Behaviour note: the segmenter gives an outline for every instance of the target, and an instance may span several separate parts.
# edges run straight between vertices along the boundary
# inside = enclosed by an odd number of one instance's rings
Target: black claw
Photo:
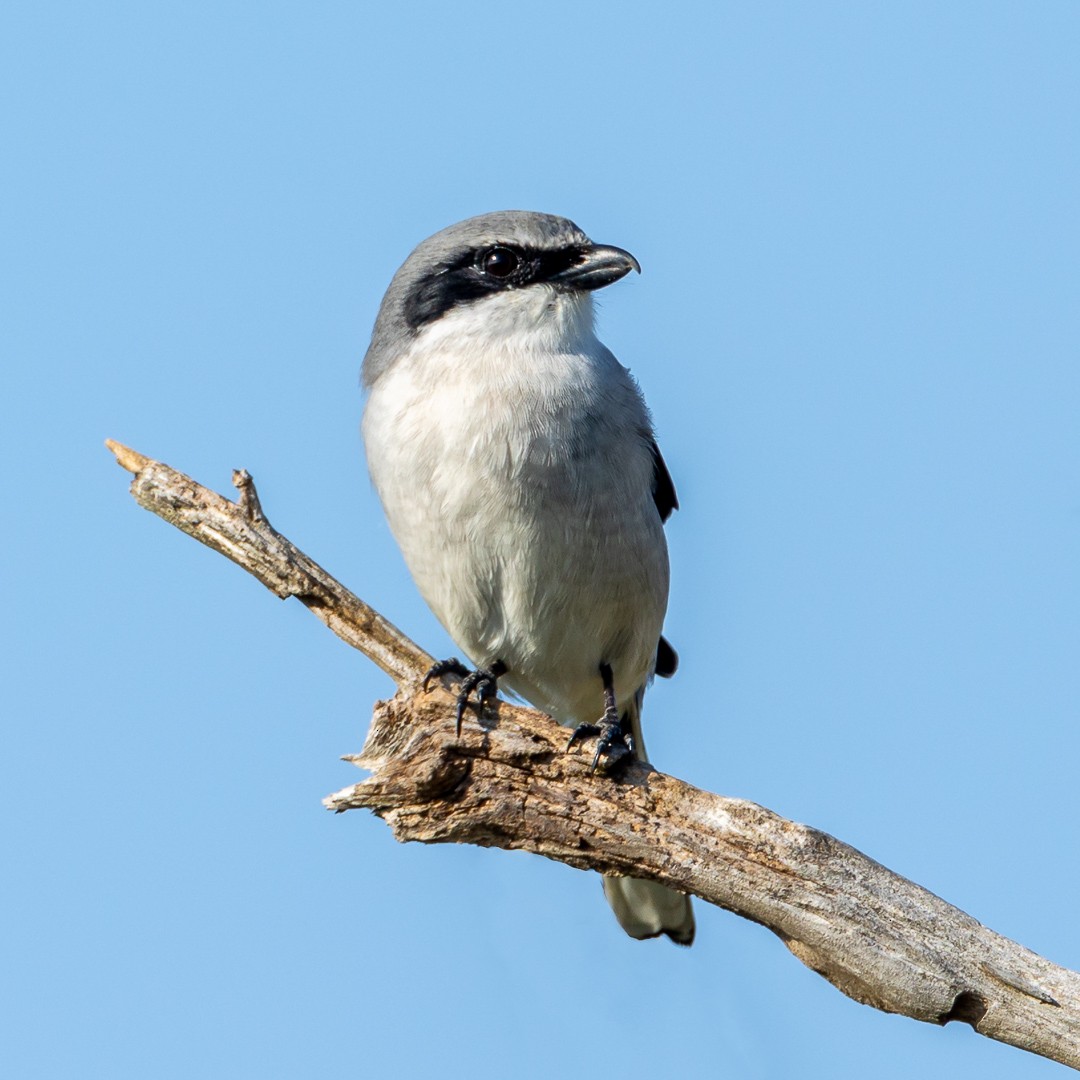
[[[590,723],[581,723],[574,729],[569,738],[564,751],[567,752],[578,742],[589,738],[598,737],[601,733],[601,729],[599,725]]]
[[[590,773],[595,773],[601,758],[606,757],[606,771],[610,771],[624,760],[631,752],[621,720],[617,713],[606,711],[599,723],[581,723],[572,733],[566,747],[568,752],[577,742],[590,738],[597,738],[597,744],[590,768]]]
[[[423,681],[423,687],[426,692],[430,680],[446,674],[453,674],[462,679],[456,702],[456,733],[460,737],[464,713],[471,695],[475,693],[478,711],[482,713],[487,703],[496,697],[498,688],[497,683],[498,678],[506,673],[506,666],[500,661],[495,661],[489,669],[470,670],[456,658],[452,658],[435,663],[426,674]]]
[[[461,678],[469,676],[469,669],[455,657],[433,663],[425,675],[422,685],[424,691],[426,692],[432,679],[441,677],[446,674],[453,674]]]

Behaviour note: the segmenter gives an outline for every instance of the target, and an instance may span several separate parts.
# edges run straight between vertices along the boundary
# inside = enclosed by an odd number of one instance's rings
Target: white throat
[[[458,356],[482,356],[496,363],[507,358],[506,354],[541,354],[590,353],[599,347],[594,330],[594,309],[591,295],[586,293],[567,293],[545,286],[533,286],[528,288],[504,292],[452,309],[420,331],[407,351],[413,356],[452,353]]]

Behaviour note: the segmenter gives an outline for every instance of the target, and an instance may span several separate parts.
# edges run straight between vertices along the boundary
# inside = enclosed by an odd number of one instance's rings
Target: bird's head
[[[364,364],[364,383],[370,386],[401,352],[422,337],[448,333],[486,339],[532,333],[567,334],[592,325],[591,293],[640,268],[636,258],[621,248],[594,244],[574,223],[564,218],[535,212],[505,211],[477,216],[448,227],[419,244],[396,273],[382,302]]]

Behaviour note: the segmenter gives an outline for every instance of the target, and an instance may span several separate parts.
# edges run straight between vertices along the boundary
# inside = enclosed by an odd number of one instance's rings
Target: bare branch
[[[426,695],[417,686],[432,659],[268,525],[247,473],[236,474],[242,500],[236,505],[172,469],[109,441],[119,463],[135,474],[131,492],[139,503],[244,567],[279,596],[296,596],[342,638],[368,656],[399,683],[398,695],[377,705],[364,750],[350,760],[373,773],[369,778],[324,800],[333,811],[367,808],[386,820],[399,840],[466,843],[531,851],[579,868],[657,880],[764,925],[780,937],[795,956],[855,1000],[937,1025],[961,1019],[982,1034],[1080,1069],[1080,976],[987,929],[965,913],[824,832],[783,819],[754,803],[707,793],[641,764],[629,765],[615,780],[588,772],[588,756],[565,752],[566,731],[542,714],[500,702],[455,738],[453,698],[443,686]]]
[[[260,506],[254,484],[246,470],[235,470],[232,477],[242,496],[235,504],[167,465],[148,458],[110,439],[105,442],[121,466],[134,474],[130,492],[140,505],[239,565],[281,598],[296,597],[340,638],[363,653],[402,686],[416,680],[434,662],[419,647],[270,526]]]

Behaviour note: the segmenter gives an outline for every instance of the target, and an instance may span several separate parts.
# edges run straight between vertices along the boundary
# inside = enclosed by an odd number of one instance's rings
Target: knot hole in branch
[[[986,1013],[988,1007],[986,1001],[980,994],[970,991],[962,991],[956,997],[950,1010],[938,1019],[941,1026],[953,1021],[960,1021],[968,1023],[975,1029]]]

